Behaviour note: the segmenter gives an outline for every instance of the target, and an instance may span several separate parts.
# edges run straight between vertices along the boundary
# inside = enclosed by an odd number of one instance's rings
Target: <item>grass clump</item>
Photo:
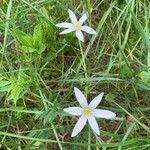
[[[76,149],[122,150],[147,150],[150,146],[150,132],[149,128],[150,122],[149,112],[150,98],[150,67],[149,14],[150,2],[141,0],[128,0],[122,1],[118,0],[114,1],[109,0],[103,1],[95,1],[85,0],[81,1],[69,0],[49,0],[16,1],[10,0],[0,1],[0,105],[0,116],[1,120],[0,125],[0,149],[12,150],[21,149],[33,150],[38,149],[44,150],[51,149],[71,150]],[[95,136],[87,126],[77,137],[71,139],[70,134],[78,118],[68,116],[63,112],[63,108],[78,105],[73,94],[73,87],[81,87],[89,101],[101,92],[105,92],[101,107],[111,110],[117,114],[116,119],[111,121],[103,120],[98,120],[101,130],[101,136]],[[68,8],[72,10],[81,17],[82,12],[86,12],[88,16],[86,24],[95,29],[99,33],[95,36],[85,34],[85,43],[79,43],[73,32],[65,35],[59,35],[60,30],[54,26],[58,23],[68,21],[68,16],[67,12]]]

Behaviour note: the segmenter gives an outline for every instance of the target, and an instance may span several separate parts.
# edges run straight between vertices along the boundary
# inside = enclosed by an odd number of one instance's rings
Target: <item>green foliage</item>
[[[54,108],[46,110],[41,113],[40,113],[35,116],[35,120],[39,119],[42,120],[44,126],[45,125],[49,123],[54,122],[52,121],[56,118],[57,114],[57,110],[56,110]]]
[[[11,84],[9,80],[10,79],[5,78],[4,76],[0,75],[1,76],[0,79],[0,92],[3,92],[8,91],[9,93],[10,88],[10,84]]]
[[[150,135],[149,130],[150,118],[149,113],[150,109],[149,105],[150,101],[150,34],[150,23],[149,19],[150,13],[150,2],[145,0],[119,0],[115,1],[109,0],[99,0],[95,1],[89,0],[78,1],[74,0],[31,0],[14,1],[12,0],[0,0],[0,116],[1,120],[0,125],[0,149],[17,150],[33,150],[51,150],[55,149],[66,150],[92,149],[131,150],[147,150],[150,146]],[[98,122],[101,127],[101,132],[100,137],[94,135],[87,126],[77,137],[73,138],[70,137],[71,132],[79,116],[73,117],[63,113],[63,108],[78,105],[75,100],[73,89],[74,85],[83,90],[89,101],[96,95],[102,92],[105,93],[101,103],[100,108],[113,110],[118,116],[112,121],[99,119]],[[79,44],[74,32],[66,35],[58,35],[62,30],[55,27],[55,23],[69,22],[68,13],[68,8],[76,12],[78,19],[83,13],[87,13],[88,18],[85,24],[95,29],[99,33],[95,36],[84,34],[86,42]],[[83,55],[81,54],[82,49]]]
[[[148,71],[149,72],[143,71],[139,74],[139,76],[144,83],[149,84],[150,84],[150,72]]]
[[[131,12],[135,26],[137,29],[141,37],[142,38],[145,45],[148,51],[147,55],[148,53],[147,58],[147,66],[150,67],[150,44],[149,35],[150,35],[147,29],[146,32],[144,30],[141,24],[137,18],[136,17],[134,13],[132,12]]]
[[[11,100],[16,106],[17,104],[17,100],[22,97],[23,97],[23,96],[27,91],[28,87],[31,83],[31,81],[30,77],[26,74],[24,72],[20,71],[17,78],[13,77],[8,78],[4,77],[1,74],[0,83],[0,92],[7,92],[8,95],[7,100]]]
[[[44,51],[46,47],[44,43],[43,31],[42,28],[41,24],[37,24],[39,25],[36,25],[34,29],[33,36],[27,34],[22,31],[18,30],[17,28],[15,31],[15,35],[18,41],[20,42],[21,46],[21,50],[26,53],[31,53],[35,52],[40,55],[41,55],[43,51]]]
[[[113,101],[114,101],[115,97],[112,93],[110,93],[106,95],[105,99],[110,102]]]

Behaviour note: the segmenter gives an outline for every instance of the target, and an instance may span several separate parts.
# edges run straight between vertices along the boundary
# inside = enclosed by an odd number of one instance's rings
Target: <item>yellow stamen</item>
[[[81,25],[78,23],[74,24],[75,31],[76,30],[80,30],[81,29]]]
[[[86,117],[90,117],[92,115],[93,111],[91,108],[86,107],[86,108],[83,109],[83,112]]]

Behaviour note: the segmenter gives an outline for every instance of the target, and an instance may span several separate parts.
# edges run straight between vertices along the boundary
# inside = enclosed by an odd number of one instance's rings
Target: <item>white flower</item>
[[[76,36],[79,40],[83,42],[84,41],[84,37],[82,31],[84,31],[90,34],[94,34],[94,35],[98,33],[93,29],[90,27],[83,25],[83,23],[87,20],[87,16],[88,15],[84,14],[83,15],[79,20],[78,22],[76,15],[69,9],[68,11],[70,19],[72,23],[64,23],[66,22],[57,24],[55,26],[62,28],[67,28],[62,32],[59,34],[66,34],[70,32],[75,31]]]
[[[85,97],[81,91],[77,88],[75,86],[74,90],[76,98],[78,101],[81,107],[70,107],[63,109],[66,112],[72,115],[79,116],[81,116],[80,117],[75,126],[72,133],[71,137],[77,136],[76,135],[80,132],[81,132],[85,125],[87,121],[92,129],[96,134],[100,135],[99,128],[96,120],[95,117],[100,118],[112,119],[112,118],[116,117],[116,114],[111,111],[102,109],[96,109],[97,105],[98,106],[102,99],[104,93],[103,92],[96,97],[88,104],[88,103]]]

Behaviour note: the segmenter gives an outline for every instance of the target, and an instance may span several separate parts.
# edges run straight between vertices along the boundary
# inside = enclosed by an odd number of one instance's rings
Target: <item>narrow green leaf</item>
[[[134,24],[139,33],[139,34],[143,40],[143,41],[145,45],[148,50],[147,62],[147,66],[150,67],[150,44],[149,35],[148,31],[144,31],[144,30],[141,24],[133,12],[131,11],[132,16]]]
[[[34,46],[36,47],[40,47],[42,44],[42,39],[43,35],[41,27],[41,25],[39,24],[35,26],[33,34]]]

